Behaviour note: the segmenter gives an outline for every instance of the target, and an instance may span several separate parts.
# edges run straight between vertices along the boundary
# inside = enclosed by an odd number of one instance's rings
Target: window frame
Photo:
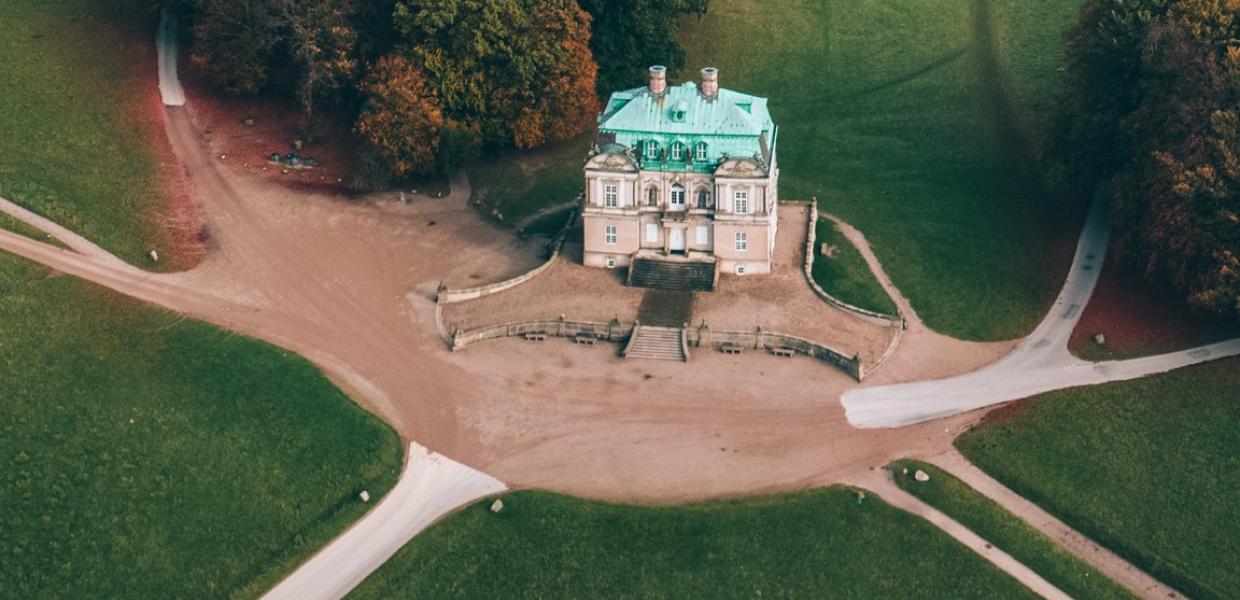
[[[739,231],[735,233],[735,250],[738,252],[748,252],[748,241],[747,232]]]
[[[609,208],[615,208],[619,207],[619,183],[609,183],[605,182],[603,185],[604,191],[604,207]]]
[[[675,184],[670,188],[669,201],[669,210],[684,210],[687,208],[685,190],[684,186],[680,184]],[[680,203],[676,202],[678,192]]]
[[[749,195],[749,190],[733,190],[733,212],[737,214],[750,214]]]
[[[704,142],[700,142],[695,145],[693,156],[694,156],[694,160],[701,161],[705,161],[707,156],[707,144]]]
[[[697,245],[702,246],[706,246],[710,244],[710,227],[705,225],[698,225],[695,231],[696,241]]]
[[[644,154],[647,159],[657,160],[658,158],[659,144],[655,141],[647,141],[645,144],[645,150]]]
[[[684,153],[685,149],[683,144],[679,142],[676,142],[671,145],[670,156],[671,160],[684,160]]]
[[[604,238],[605,245],[616,245],[618,242],[618,228],[616,225],[608,224],[605,225]]]
[[[659,227],[657,223],[646,223],[645,238],[646,243],[657,243],[659,240]]]

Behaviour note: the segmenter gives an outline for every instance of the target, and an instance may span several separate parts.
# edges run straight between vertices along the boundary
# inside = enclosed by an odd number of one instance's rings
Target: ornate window
[[[617,226],[613,225],[605,225],[605,243],[608,245],[616,245],[618,236],[617,233]]]
[[[705,187],[700,187],[697,192],[697,207],[700,209],[705,209],[710,208],[710,191]]]
[[[750,212],[749,201],[749,192],[746,190],[734,191],[733,198],[733,211],[738,214],[747,214]]]
[[[610,208],[614,208],[618,206],[618,185],[613,183],[604,184],[604,206]]]
[[[748,246],[747,241],[747,232],[737,232],[735,235],[735,247],[736,251],[742,252],[747,251]]]
[[[685,190],[683,186],[679,184],[674,184],[671,189],[671,193],[669,206],[671,210],[684,210],[685,206]]]

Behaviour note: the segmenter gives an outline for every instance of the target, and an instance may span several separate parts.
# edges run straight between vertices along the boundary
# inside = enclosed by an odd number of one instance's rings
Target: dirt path
[[[1042,597],[1055,600],[1071,600],[1069,596],[1010,555],[985,540],[955,520],[898,487],[886,469],[876,469],[852,481],[854,485],[876,492],[888,504],[924,519],[990,562]]]
[[[1059,544],[1080,559],[1142,598],[1175,598],[1183,596],[1176,591],[1107,549],[1102,547],[1029,501],[998,482],[982,471],[952,447],[944,452],[924,459],[945,470]]]

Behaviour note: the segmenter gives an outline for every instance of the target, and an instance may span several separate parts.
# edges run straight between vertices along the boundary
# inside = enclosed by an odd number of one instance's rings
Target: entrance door
[[[682,253],[686,251],[685,232],[684,228],[671,228],[669,231],[669,251]]]

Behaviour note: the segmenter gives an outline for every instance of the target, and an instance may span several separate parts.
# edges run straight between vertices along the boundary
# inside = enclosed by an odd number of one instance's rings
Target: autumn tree
[[[195,0],[191,9],[193,45],[190,55],[191,62],[213,83],[229,93],[252,94],[266,87],[271,75],[273,51],[286,39],[283,33],[284,1],[260,0]]]
[[[590,127],[599,107],[594,92],[597,69],[589,50],[589,16],[572,0],[406,0],[397,3],[394,11],[396,27],[407,42],[396,50],[422,69],[442,106],[444,117],[476,128],[486,146],[530,148],[549,142],[569,139]]]
[[[1070,40],[1068,65],[1073,84],[1061,132],[1060,160],[1072,165],[1083,181],[1111,179],[1116,248],[1121,258],[1138,267],[1151,279],[1172,283],[1194,307],[1221,315],[1240,316],[1240,40],[1240,0],[1090,0]]]
[[[673,74],[684,66],[685,55],[679,43],[679,27],[682,17],[692,14],[701,15],[708,9],[709,0],[578,0],[581,7],[591,15],[593,22],[591,48],[598,65],[598,93],[604,96],[615,90],[639,86],[644,81],[648,66],[657,64],[666,65]]]
[[[462,135],[468,138],[477,137],[469,128],[444,117],[441,105],[424,72],[403,56],[390,56],[382,59],[371,69],[362,87],[366,99],[356,126],[356,132],[385,162],[392,176],[402,177],[414,174],[429,174],[457,166],[456,161],[464,158],[453,147]],[[440,152],[446,146],[451,152]]]

